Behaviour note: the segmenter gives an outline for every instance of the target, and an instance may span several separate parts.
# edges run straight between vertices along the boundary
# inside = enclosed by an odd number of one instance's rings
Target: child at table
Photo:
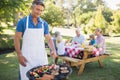
[[[88,37],[90,37],[90,40],[89,45],[92,45],[96,44],[95,36],[96,35],[92,34]]]
[[[65,52],[65,43],[66,45],[65,40],[64,42],[62,36],[58,36],[56,39],[57,52],[58,55],[65,56],[66,55]]]

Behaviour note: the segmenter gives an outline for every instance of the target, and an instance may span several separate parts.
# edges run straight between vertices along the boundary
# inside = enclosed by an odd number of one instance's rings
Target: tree
[[[96,10],[95,6],[92,1],[93,0],[78,0],[77,6],[79,6],[79,7],[82,12],[81,14],[84,13],[86,13],[90,11],[95,11]]]
[[[90,19],[92,14],[91,13],[96,10],[94,3],[93,4],[92,0],[77,0],[76,3],[77,1],[76,5],[73,6],[73,13],[72,13],[74,21],[75,27],[77,25],[86,24],[87,24],[87,23]]]
[[[0,5],[0,33],[3,29],[2,28],[2,24],[3,22],[8,25],[9,25],[9,23],[17,24],[16,23],[19,17],[19,13],[23,12],[24,13],[28,12],[27,11],[28,6],[31,2],[33,0],[1,0]]]
[[[95,26],[100,28],[104,31],[102,32],[105,33],[105,30],[108,26],[108,24],[104,17],[102,13],[102,6],[99,6],[97,12],[96,11],[95,22]]]
[[[14,15],[16,12],[25,10],[27,4],[30,3],[31,0],[27,1],[29,0],[2,0],[0,3],[0,21],[3,22],[11,22],[11,19],[13,22],[14,16]]]
[[[112,24],[114,28],[114,32],[116,33],[120,33],[120,11],[119,10],[114,12],[113,13],[112,20],[113,18]]]
[[[102,8],[104,9],[102,12],[103,15],[106,21],[110,23],[112,20],[112,18],[111,18],[113,14],[112,11],[113,10],[111,10],[107,7]]]
[[[105,6],[105,2],[102,0],[93,0],[94,5],[97,7],[99,7],[99,5]]]
[[[48,23],[49,24],[52,26],[57,26],[64,25],[63,12],[61,8],[57,6],[52,2],[50,1],[46,1],[46,5],[45,3],[46,7],[46,8],[43,15],[42,14],[42,18],[46,20]]]

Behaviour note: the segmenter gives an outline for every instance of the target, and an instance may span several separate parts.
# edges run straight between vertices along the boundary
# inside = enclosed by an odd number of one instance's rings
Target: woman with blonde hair
[[[66,45],[65,40],[64,42],[62,36],[58,36],[56,39],[57,52],[58,55],[66,55],[65,52],[65,43]]]
[[[102,48],[102,52],[101,50],[100,54],[104,54],[105,52],[105,47],[106,49],[105,45],[106,47],[105,43],[105,39],[103,35],[102,34],[102,30],[99,28],[98,27],[95,31],[96,37],[97,35],[96,40],[96,45],[97,45]]]

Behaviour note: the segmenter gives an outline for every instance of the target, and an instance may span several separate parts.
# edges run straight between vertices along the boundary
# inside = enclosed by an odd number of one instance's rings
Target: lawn
[[[107,51],[113,54],[109,57],[103,60],[104,68],[99,68],[99,65],[97,61],[92,63],[89,63],[87,64],[85,69],[82,75],[80,76],[77,75],[78,69],[76,67],[72,67],[73,71],[70,77],[70,80],[120,80],[120,38],[108,38],[106,39],[107,45]],[[18,73],[19,69],[17,57],[15,52],[11,52],[13,53],[9,53],[0,55],[0,80],[18,80]],[[49,59],[51,64],[51,62],[52,62],[50,57]]]

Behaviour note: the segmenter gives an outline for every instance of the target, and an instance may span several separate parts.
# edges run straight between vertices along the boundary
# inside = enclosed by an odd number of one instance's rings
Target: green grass
[[[17,80],[18,74],[18,62],[17,57],[15,52],[14,52],[12,53],[11,53],[0,55],[0,80]]]
[[[103,60],[104,68],[100,68],[99,65],[97,61],[92,63],[88,63],[86,66],[84,71],[82,75],[80,76],[77,75],[78,71],[79,70],[75,67],[72,67],[73,71],[71,75],[70,76],[70,80],[120,80],[120,75],[119,77],[120,73],[120,42],[116,43],[118,44],[112,43],[109,42],[110,38],[107,43],[107,51],[113,54],[109,57]],[[0,55],[0,80],[18,80],[18,75],[19,67],[17,57],[15,52],[11,52],[13,53],[4,54]],[[50,57],[49,60],[51,64],[52,62],[51,58]]]

